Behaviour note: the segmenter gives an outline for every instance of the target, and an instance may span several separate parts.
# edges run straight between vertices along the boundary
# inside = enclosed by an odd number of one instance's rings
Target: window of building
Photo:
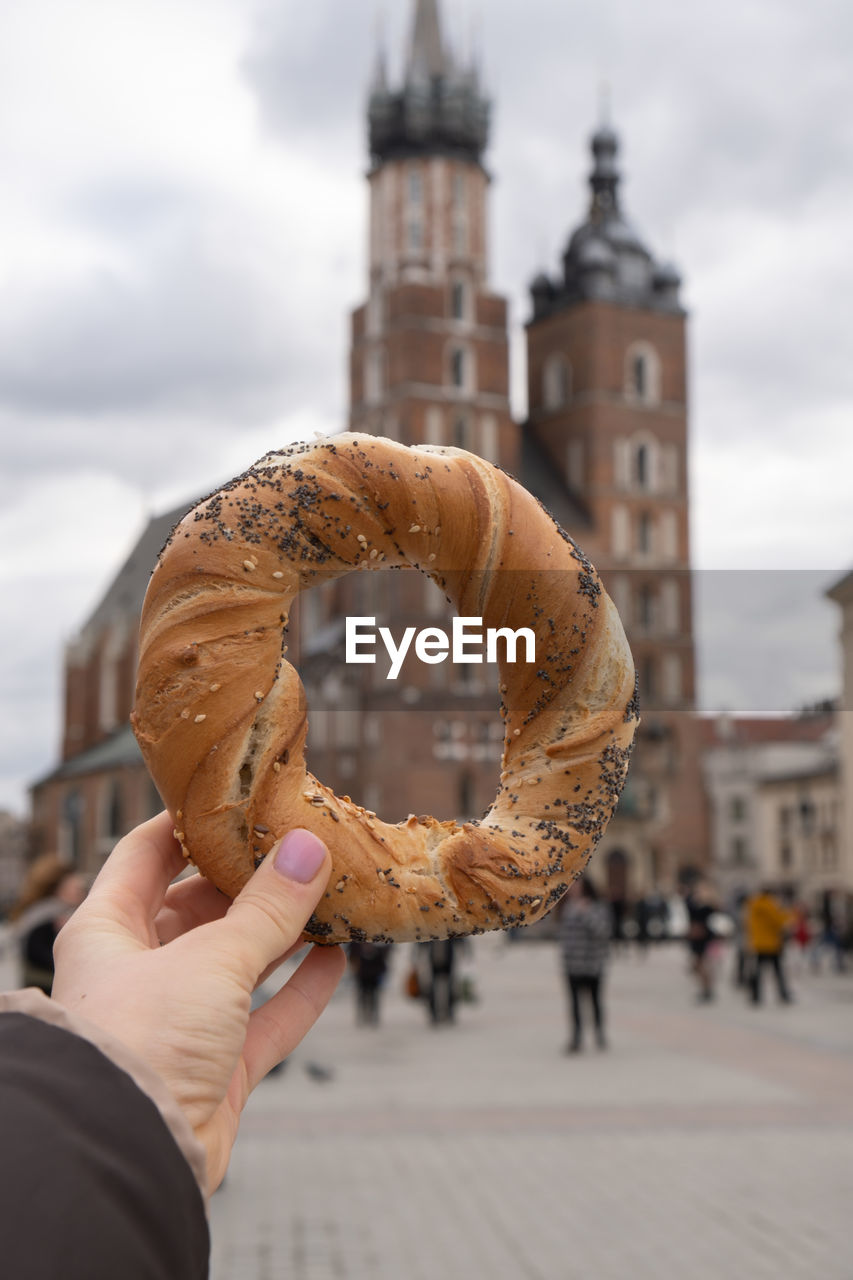
[[[787,843],[780,846],[779,855],[779,864],[781,869],[786,870],[790,869],[793,864],[793,854],[791,846]]]
[[[461,346],[451,347],[450,358],[450,379],[453,387],[460,390],[471,391],[474,383],[473,370],[473,360],[469,351]]]
[[[801,829],[804,835],[813,833],[815,822],[815,807],[813,801],[807,796],[801,799],[799,803],[799,810]]]
[[[468,289],[465,281],[455,280],[451,287],[451,314],[453,319],[459,321],[464,321],[468,319]]]
[[[420,252],[423,248],[424,241],[423,234],[423,224],[420,219],[410,219],[408,226],[408,247],[411,252]]]
[[[651,553],[653,549],[653,518],[649,512],[645,511],[639,513],[637,518],[636,533],[636,542],[637,550],[642,553]]]
[[[631,382],[633,392],[641,399],[646,399],[648,391],[648,372],[647,359],[644,354],[636,354],[632,357]]]
[[[635,342],[628,349],[625,360],[625,392],[628,399],[643,404],[654,404],[660,401],[660,360],[654,348],[648,342]]]
[[[423,176],[419,168],[409,168],[408,175],[408,195],[410,205],[417,207],[421,206],[423,202]]]
[[[470,419],[465,414],[460,414],[454,419],[453,428],[453,437],[452,442],[454,447],[471,451],[472,446],[471,435],[471,426]]]
[[[736,836],[732,838],[730,847],[731,855],[731,861],[734,866],[741,867],[748,865],[749,855],[748,843],[745,837],[741,836]]]
[[[651,474],[649,447],[645,444],[640,444],[635,453],[635,479],[637,486],[641,489],[646,490],[651,488],[651,482],[650,478]]]
[[[729,807],[729,816],[731,821],[736,822],[741,822],[746,818],[747,808],[745,798],[740,795],[736,795],[730,798]]]
[[[549,411],[554,411],[565,406],[569,401],[571,393],[571,372],[568,360],[560,354],[553,354],[545,363],[543,370],[543,401],[545,409]]]

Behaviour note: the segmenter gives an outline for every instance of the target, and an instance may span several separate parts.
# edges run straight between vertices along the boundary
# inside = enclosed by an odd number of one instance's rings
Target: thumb
[[[287,834],[267,857],[234,901],[223,919],[214,925],[218,932],[218,944],[226,948],[248,972],[252,986],[264,970],[297,943],[310,916],[326,887],[331,870],[331,858],[325,844],[309,830],[297,828]]]

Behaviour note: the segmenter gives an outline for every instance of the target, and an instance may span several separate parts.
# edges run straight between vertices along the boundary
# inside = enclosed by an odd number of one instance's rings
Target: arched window
[[[453,447],[472,451],[472,435],[471,422],[468,416],[464,414],[458,414],[453,422],[452,443]]]
[[[628,399],[643,404],[657,404],[660,400],[660,359],[654,347],[650,343],[642,341],[631,344],[626,353],[625,364],[625,393]]]
[[[452,282],[450,296],[452,318],[457,321],[466,321],[469,317],[469,291],[465,280],[456,280]]]
[[[637,551],[643,553],[650,553],[653,549],[653,519],[651,513],[644,511],[638,515],[637,522]]]
[[[640,444],[636,451],[634,460],[635,464],[634,469],[637,486],[642,489],[648,489],[651,487],[650,482],[650,473],[651,469],[650,465],[649,448],[647,444]]]
[[[452,387],[460,391],[473,392],[475,385],[475,376],[473,355],[467,347],[460,345],[453,345],[449,352],[449,374]]]
[[[565,406],[571,397],[571,372],[569,362],[563,355],[556,354],[549,357],[545,364],[543,372],[543,402],[546,410],[553,411]]]

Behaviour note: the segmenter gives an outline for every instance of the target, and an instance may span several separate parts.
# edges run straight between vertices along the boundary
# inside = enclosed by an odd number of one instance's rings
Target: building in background
[[[821,708],[797,717],[755,719],[724,717],[705,721],[703,761],[709,804],[712,878],[723,902],[730,904],[767,883],[818,911],[827,895],[853,888],[847,868],[841,826],[841,789],[839,773],[838,715],[832,708]]]
[[[457,59],[443,37],[437,0],[415,0],[411,39],[400,80],[392,83],[383,53],[378,60],[368,104],[370,210],[366,300],[351,316],[350,428],[399,440],[465,447],[509,470],[552,511],[599,567],[626,626],[639,671],[643,720],[628,785],[595,862],[611,896],[627,900],[657,888],[670,893],[687,875],[718,866],[727,887],[739,829],[727,788],[740,767],[749,773],[749,855],[756,871],[769,863],[756,832],[773,827],[772,810],[791,808],[791,776],[764,780],[752,754],[747,768],[738,752],[770,747],[749,721],[734,721],[734,739],[694,714],[695,668],[690,577],[686,323],[677,271],[654,256],[627,219],[621,192],[618,136],[605,124],[592,137],[589,207],[585,218],[570,232],[559,275],[541,274],[533,281],[527,335],[529,413],[525,422],[514,422],[510,413],[507,303],[490,288],[488,226],[490,179],[484,163],[491,111],[475,67]],[[448,609],[441,592],[420,573],[349,575],[302,595],[291,619],[290,655],[304,680],[310,711],[308,765],[325,783],[394,821],[413,811],[466,819],[479,816],[495,796],[502,745],[495,669],[407,662],[398,681],[388,682],[384,665],[347,667],[344,661],[344,617],[358,615],[401,626],[446,625]],[[153,520],[66,655],[65,729],[61,764],[33,788],[34,848],[54,847],[94,871],[118,836],[160,806],[126,720],[132,704],[138,624],[148,573],[181,509]],[[812,774],[813,804],[825,811],[832,771]],[[791,846],[792,872],[809,857],[798,838]],[[797,742],[819,752],[818,741]]]

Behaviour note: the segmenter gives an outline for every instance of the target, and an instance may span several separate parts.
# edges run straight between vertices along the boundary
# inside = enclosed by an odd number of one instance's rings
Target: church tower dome
[[[678,272],[671,265],[658,263],[624,211],[620,191],[622,176],[619,160],[620,144],[618,135],[610,124],[601,124],[590,139],[592,166],[589,178],[590,197],[586,219],[572,232],[563,256],[563,279],[553,283],[548,309],[590,298],[606,297],[625,305],[664,310],[680,311]],[[543,313],[542,306],[546,293],[539,281],[536,289],[531,288],[535,316]]]

